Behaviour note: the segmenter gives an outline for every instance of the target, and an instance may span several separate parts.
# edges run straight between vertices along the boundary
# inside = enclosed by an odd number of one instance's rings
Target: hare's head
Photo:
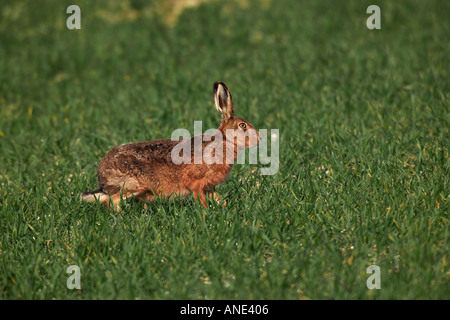
[[[229,90],[225,84],[221,82],[216,82],[214,85],[214,95],[215,107],[222,115],[221,125],[220,125],[219,129],[227,140],[232,141],[239,149],[251,147],[255,146],[259,144],[259,133],[250,122],[234,115],[235,112],[231,94]]]

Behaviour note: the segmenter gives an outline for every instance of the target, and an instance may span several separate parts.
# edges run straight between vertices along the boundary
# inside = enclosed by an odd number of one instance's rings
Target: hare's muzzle
[[[246,141],[246,147],[251,147],[259,145],[259,144],[261,140],[260,134],[258,130],[252,128],[248,130],[248,135]]]

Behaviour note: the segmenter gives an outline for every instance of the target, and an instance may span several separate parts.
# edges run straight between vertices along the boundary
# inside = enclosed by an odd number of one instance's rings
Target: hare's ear
[[[223,123],[227,121],[234,116],[234,108],[231,94],[227,87],[224,83],[220,82],[214,82],[214,96],[215,106],[218,111],[222,114],[222,121]]]

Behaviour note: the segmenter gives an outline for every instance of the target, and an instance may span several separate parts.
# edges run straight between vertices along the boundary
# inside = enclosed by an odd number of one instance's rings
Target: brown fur
[[[132,143],[112,148],[101,161],[98,167],[98,181],[100,189],[93,192],[85,192],[80,195],[83,200],[91,202],[98,201],[108,206],[111,200],[116,209],[120,209],[120,200],[132,197],[136,199],[151,202],[157,197],[169,198],[175,195],[185,196],[191,193],[207,208],[206,195],[211,193],[215,201],[221,201],[213,188],[224,182],[231,171],[232,164],[225,161],[225,157],[228,147],[228,152],[233,151],[233,160],[237,157],[239,151],[247,147],[258,144],[259,140],[259,133],[255,129],[256,137],[256,142],[246,137],[244,145],[235,138],[226,136],[226,129],[236,129],[238,135],[255,128],[246,120],[234,116],[234,108],[228,88],[222,83],[214,83],[214,95],[216,107],[222,114],[222,122],[218,130],[221,134],[222,139],[211,139],[211,134],[201,143],[202,151],[207,147],[215,146],[223,149],[223,160],[221,164],[206,164],[203,158],[201,164],[194,164],[194,138],[174,142],[169,139]],[[177,164],[172,163],[171,155],[173,148],[180,143],[191,143],[191,164]],[[240,127],[241,123],[245,123],[245,129]],[[227,139],[232,142],[227,144]],[[202,138],[207,137],[203,133]]]

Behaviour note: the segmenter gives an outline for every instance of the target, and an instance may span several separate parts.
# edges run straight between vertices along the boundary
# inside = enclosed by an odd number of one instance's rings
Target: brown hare
[[[176,195],[185,196],[192,192],[196,200],[200,201],[203,206],[207,207],[206,195],[211,195],[217,202],[221,202],[214,187],[225,181],[239,152],[246,148],[258,145],[259,141],[259,132],[247,121],[234,115],[234,109],[231,93],[223,82],[215,82],[213,89],[215,107],[222,114],[221,123],[215,134],[203,134],[191,138],[175,140],[169,139],[132,143],[112,148],[100,162],[97,173],[99,186],[98,190],[90,192],[84,192],[80,194],[81,199],[90,202],[98,201],[106,206],[113,205],[116,210],[120,210],[121,199],[131,198],[151,202],[157,197],[169,198]],[[180,149],[183,153],[183,161],[179,161]]]

